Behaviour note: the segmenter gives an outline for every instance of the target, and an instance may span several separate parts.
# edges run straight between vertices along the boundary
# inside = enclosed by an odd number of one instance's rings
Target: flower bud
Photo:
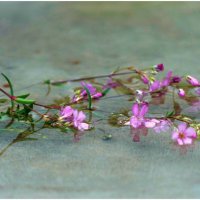
[[[183,89],[179,89],[178,92],[179,97],[184,97],[185,95],[185,91]]]
[[[158,64],[153,67],[155,68],[157,72],[159,72],[164,70],[164,66],[161,62],[161,64]]]
[[[149,82],[149,80],[147,76],[143,74],[141,77],[141,81],[142,80],[144,84],[148,84]]]
[[[175,77],[172,77],[172,83],[179,83],[181,81],[181,77],[177,76],[173,76]]]
[[[187,76],[186,78],[187,82],[193,86],[200,86],[200,85],[199,81],[195,78],[191,76]]]

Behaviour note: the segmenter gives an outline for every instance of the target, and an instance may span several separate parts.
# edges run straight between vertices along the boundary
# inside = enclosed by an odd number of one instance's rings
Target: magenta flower
[[[200,86],[200,82],[195,78],[191,76],[187,76],[186,78],[187,82],[193,86]]]
[[[164,69],[164,64],[160,63],[162,64],[158,64],[153,67],[155,68],[157,72],[163,71]]]
[[[177,127],[176,129],[172,134],[172,140],[176,141],[179,145],[183,145],[192,144],[193,140],[197,138],[197,135],[194,128],[190,127],[189,126],[188,128],[186,123],[182,123],[178,125],[178,129]]]
[[[148,128],[152,128],[156,125],[156,121],[155,123],[154,119],[149,119],[145,118],[145,116],[148,111],[148,105],[147,103],[143,103],[139,105],[138,103],[135,103],[132,108],[132,111],[133,115],[130,119],[130,125],[135,128],[138,128],[144,126]]]
[[[185,91],[183,89],[179,89],[178,92],[179,97],[181,97],[181,98],[185,96]]]
[[[78,130],[82,131],[90,129],[89,128],[89,124],[85,123],[84,122],[85,118],[86,118],[85,114],[81,111],[79,112],[78,110],[74,110],[73,115],[73,120],[74,128],[75,126]]]

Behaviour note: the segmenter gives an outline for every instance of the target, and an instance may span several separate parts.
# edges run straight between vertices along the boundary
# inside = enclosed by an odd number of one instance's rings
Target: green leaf
[[[109,92],[111,88],[106,88],[108,89],[105,89],[102,93],[103,97],[104,96]]]
[[[10,91],[11,96],[14,96],[14,92],[12,84],[10,80],[5,74],[1,73],[4,78],[5,78],[9,85]],[[14,102],[15,101],[11,100],[11,105],[13,109],[14,107]]]
[[[25,104],[31,104],[35,103],[35,100],[29,99],[19,98],[17,98],[14,100],[18,103]]]
[[[92,104],[92,99],[89,89],[86,87],[83,88],[86,90],[88,97],[88,109],[91,110]]]
[[[10,80],[5,74],[1,73],[4,78],[5,78],[9,85],[10,89],[10,93],[13,97],[14,96],[14,92],[12,84]]]
[[[174,115],[175,113],[174,109],[173,111],[169,111],[166,113],[166,117],[170,117]]]
[[[52,82],[50,80],[46,80],[42,83],[46,84],[50,84]]]
[[[17,98],[21,98],[26,99],[30,94],[29,93],[27,94],[17,96]]]

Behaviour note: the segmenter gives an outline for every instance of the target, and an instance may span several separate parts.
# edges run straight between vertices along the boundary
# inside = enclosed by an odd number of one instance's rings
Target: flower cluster
[[[77,129],[81,131],[88,130],[89,128],[89,124],[87,123],[85,123],[86,115],[81,111],[76,110],[69,106],[65,106],[67,107],[62,108],[60,112],[60,116],[59,120],[63,122],[65,122],[66,125],[71,126],[72,126]]]
[[[133,136],[133,140],[138,142],[139,140],[139,134],[138,134],[140,131],[143,135],[147,135],[147,128],[153,128],[156,133],[163,132],[161,131],[166,131],[173,125],[170,121],[166,119],[146,118],[145,116],[148,111],[148,103],[144,102],[140,104],[134,102],[132,109],[133,116],[130,118],[130,122],[126,123],[126,125],[131,125],[132,133],[134,133]],[[189,128],[185,122],[178,124],[178,128],[175,127],[173,132],[172,135],[172,140],[176,141],[178,145],[183,145],[192,144],[193,140],[197,138],[197,134],[194,128],[190,127]],[[134,130],[137,129],[136,131]]]
[[[196,78],[190,75],[184,76],[176,76],[172,71],[168,71],[166,75],[160,79],[155,78],[157,74],[164,71],[164,64],[158,64],[142,70],[135,69],[133,66],[115,70],[114,72],[110,74],[68,80],[52,81],[48,80],[43,83],[48,85],[48,94],[49,94],[51,86],[64,84],[68,82],[75,82],[80,81],[81,87],[74,89],[75,93],[73,97],[65,96],[64,100],[60,98],[54,105],[44,105],[36,102],[36,100],[27,98],[30,94],[25,94],[18,96],[14,96],[12,83],[6,75],[2,74],[6,81],[10,89],[10,94],[6,88],[0,87],[0,92],[7,96],[10,102],[10,107],[4,112],[0,112],[0,119],[6,116],[12,118],[11,125],[16,119],[35,123],[44,120],[47,126],[52,128],[57,127],[65,131],[69,130],[75,133],[79,133],[83,134],[85,130],[91,129],[89,124],[92,121],[92,112],[95,112],[95,116],[100,117],[99,121],[103,120],[102,115],[98,115],[97,111],[103,112],[92,103],[96,103],[104,97],[110,90],[114,90],[124,96],[129,94],[129,101],[134,101],[132,107],[132,112],[130,116],[130,108],[119,115],[114,115],[110,114],[108,118],[108,123],[122,126],[129,125],[133,136],[133,141],[138,142],[140,139],[140,135],[147,136],[149,128],[153,130],[157,133],[165,132],[171,129],[172,134],[171,139],[179,145],[189,145],[200,136],[200,124],[197,117],[189,116],[184,111],[189,110],[194,114],[199,113],[200,107],[200,81]],[[152,115],[148,112],[151,104],[157,105],[165,103],[165,95],[170,92],[172,99],[172,110],[158,116],[157,114]],[[45,114],[41,113],[34,106],[39,106],[47,110]],[[90,115],[89,123],[86,120],[86,114],[81,110],[86,110]],[[39,115],[40,119],[35,122],[32,113]],[[49,112],[57,108],[60,112],[59,115]],[[177,100],[178,96],[181,103],[183,102],[190,106],[185,108]],[[98,82],[97,79],[107,78],[106,83]],[[103,99],[115,98],[120,95],[107,97]],[[0,99],[0,103],[7,102],[7,99]],[[124,79],[114,77],[124,75]],[[73,107],[77,106],[78,110]],[[142,80],[142,84],[138,83]],[[88,105],[84,105],[87,101]]]

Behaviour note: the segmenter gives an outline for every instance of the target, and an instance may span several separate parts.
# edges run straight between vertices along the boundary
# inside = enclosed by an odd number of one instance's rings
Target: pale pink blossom
[[[62,108],[60,112],[60,118],[59,118],[60,120],[65,122],[66,123],[70,126],[74,126],[76,128],[81,131],[88,130],[89,128],[89,124],[87,123],[85,123],[86,115],[81,111],[79,111],[70,107],[71,106],[67,106],[63,108]]]
[[[85,115],[82,111],[74,110],[73,115],[73,120],[74,128],[75,126],[78,130],[82,131],[87,130],[89,129],[89,125],[83,121],[87,118],[86,117]]]
[[[194,128],[190,127],[188,127],[186,123],[180,123],[173,133],[172,134],[172,140],[176,141],[178,144],[179,145],[185,145],[192,144],[193,140],[197,138],[197,135]]]
[[[148,108],[149,108],[147,103],[145,102],[141,104],[135,103],[133,104],[132,111],[133,115],[130,119],[130,125],[135,128],[138,128],[144,126],[148,128],[153,128],[156,124],[155,120],[153,119],[151,119],[145,118],[146,113],[148,112]]]

